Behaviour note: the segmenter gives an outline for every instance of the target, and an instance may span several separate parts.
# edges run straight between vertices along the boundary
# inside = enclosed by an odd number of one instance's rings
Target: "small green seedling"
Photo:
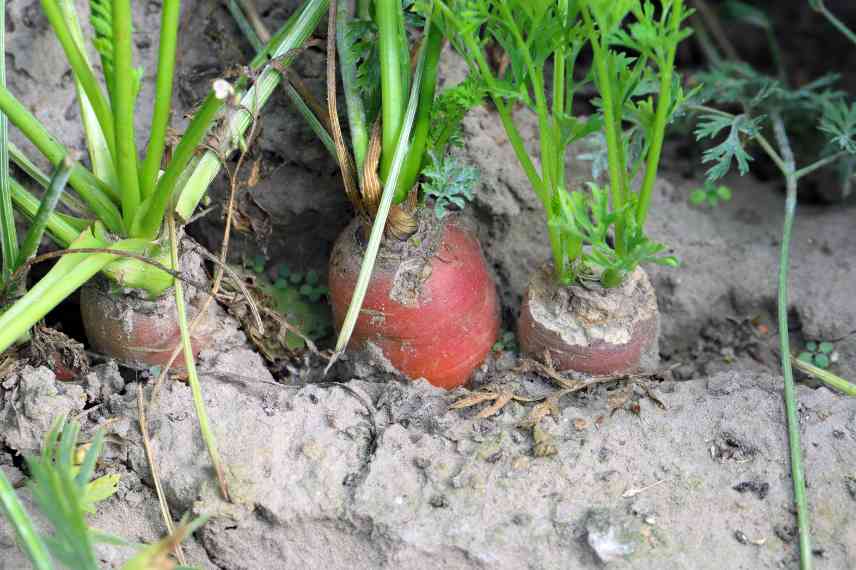
[[[499,338],[491,349],[495,352],[506,352],[504,351],[514,352],[518,352],[518,346],[516,336],[513,331],[503,330],[501,333]]]
[[[718,206],[720,202],[727,202],[731,200],[732,196],[732,192],[730,188],[724,185],[717,185],[710,181],[705,181],[703,187],[694,189],[691,193],[689,200],[693,205],[699,206],[706,204],[712,207]]]
[[[253,258],[252,265],[252,269],[255,273],[259,274],[263,273],[265,268],[266,262],[266,258],[262,255],[258,255]]]
[[[80,424],[59,417],[46,437],[41,455],[26,457],[31,476],[28,485],[36,507],[51,530],[47,533],[39,531],[9,482],[0,470],[0,511],[10,522],[17,535],[20,547],[38,570],[52,570],[62,568],[72,568],[76,570],[97,570],[99,566],[94,545],[101,543],[128,546],[134,546],[122,538],[91,528],[86,520],[86,513],[94,513],[94,504],[107,499],[115,493],[118,481],[118,475],[108,475],[92,480],[98,457],[104,445],[104,433],[100,430],[90,444],[79,445]],[[137,549],[136,555],[122,566],[122,570],[134,570],[144,568],[167,568],[168,557],[174,545],[207,520],[203,517],[187,525],[183,524],[171,539]]]
[[[282,315],[288,323],[300,330],[307,337],[315,341],[328,336],[332,331],[332,319],[328,305],[324,301],[329,292],[327,286],[323,284],[317,271],[311,270],[305,273],[291,270],[286,264],[279,265],[274,273],[276,277],[272,280],[266,270],[267,259],[263,256],[259,255],[254,257],[250,263],[245,263],[245,267],[255,273],[256,286],[272,300],[272,308]],[[293,350],[305,347],[305,341],[293,332],[287,332],[285,341],[288,349]]]
[[[462,210],[468,202],[473,199],[475,187],[480,179],[479,171],[473,167],[462,164],[459,160],[453,157],[440,157],[432,154],[433,161],[427,166],[423,172],[425,179],[422,185],[425,197],[431,197],[434,201],[434,211],[437,218],[442,219],[451,212]]]
[[[799,360],[813,365],[824,370],[827,369],[834,360],[834,347],[833,343],[825,341],[820,342],[810,341],[805,346],[806,350],[800,353],[798,357]]]

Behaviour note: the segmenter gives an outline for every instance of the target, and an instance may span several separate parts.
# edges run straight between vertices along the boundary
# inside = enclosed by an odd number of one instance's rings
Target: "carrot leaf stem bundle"
[[[604,286],[615,287],[639,264],[649,262],[675,266],[676,258],[664,254],[665,246],[651,241],[644,232],[666,128],[688,98],[674,70],[677,45],[691,33],[682,26],[688,14],[681,0],[664,1],[658,10],[650,1],[562,0],[532,2],[524,0],[437,0],[447,36],[488,90],[516,155],[545,211],[556,280],[567,285],[596,273]],[[606,187],[568,188],[566,181],[566,153],[570,144],[595,134],[605,140],[609,177]],[[537,155],[529,155],[511,110],[520,103],[536,113],[539,132]],[[573,101],[580,87],[591,80],[597,91],[597,113],[590,117],[574,116]],[[589,50],[593,57],[592,72],[578,80],[575,65],[582,51]],[[508,65],[494,66],[487,47],[497,46]],[[639,174],[644,178],[637,192],[632,185]],[[552,91],[548,87],[548,70],[552,70]]]

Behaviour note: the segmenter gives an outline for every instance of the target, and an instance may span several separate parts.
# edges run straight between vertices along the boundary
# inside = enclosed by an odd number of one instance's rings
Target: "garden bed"
[[[454,411],[449,406],[475,392],[462,389],[448,393],[423,383],[401,383],[365,362],[344,361],[323,378],[323,360],[307,356],[291,383],[276,380],[230,316],[220,313],[216,342],[200,356],[200,378],[229,477],[234,504],[222,502],[194,419],[189,387],[170,381],[149,413],[150,432],[167,498],[176,516],[188,511],[211,514],[214,518],[184,546],[192,564],[229,570],[304,566],[334,568],[595,568],[609,559],[615,567],[719,568],[726,559],[733,568],[797,567],[797,553],[774,313],[783,195],[778,185],[747,178],[728,179],[734,199],[715,208],[690,205],[690,190],[701,185],[702,169],[670,148],[666,154],[649,223],[650,235],[672,246],[683,267],[650,269],[661,312],[661,374],[618,380],[561,399],[556,417],[543,419],[539,431],[520,427],[538,403],[522,401],[552,395],[558,388],[547,373],[509,351],[496,353],[477,375],[470,390],[520,396],[489,418],[477,417],[492,402]],[[118,494],[100,505],[92,523],[131,540],[152,541],[164,532],[137,424],[137,391],[151,375],[98,362],[82,383],[59,383],[49,370],[26,368],[0,381],[0,466],[13,482],[22,478],[20,454],[35,452],[54,414],[79,415],[85,432],[99,423],[107,426],[108,444],[100,466],[123,476]],[[255,256],[259,241],[270,263],[322,270],[335,237],[349,220],[335,167],[281,96],[262,120],[261,181],[238,200],[247,226],[257,233],[240,239],[233,255]],[[495,118],[478,108],[465,121],[464,153],[483,173],[471,214],[500,289],[506,327],[512,328],[527,281],[549,256],[543,214]],[[835,206],[800,204],[792,253],[792,332],[797,349],[810,340],[833,342],[838,357],[835,372],[856,378],[856,238],[853,201]],[[817,568],[856,568],[856,446],[856,401],[804,383],[798,389]],[[191,107],[226,62],[241,60],[240,37],[218,5],[188,23],[179,82],[179,109]],[[49,69],[36,76],[57,78],[56,90],[28,90],[23,60],[53,41],[34,4],[12,8],[10,85],[54,124],[62,124],[74,87]],[[156,50],[144,39],[157,20],[141,5],[136,9],[137,45],[147,70]],[[4,522],[0,522],[0,570],[26,567]],[[189,229],[198,239],[214,250],[223,228],[216,210]],[[302,76],[321,82],[322,53],[310,50],[298,66]],[[584,181],[591,165],[573,159],[568,180]],[[452,63],[443,73],[448,80],[458,79],[464,68]],[[102,561],[118,566],[117,551],[102,548]],[[523,115],[524,135],[533,140],[536,123]],[[80,143],[81,134],[68,127],[65,142]],[[262,15],[281,21],[279,7]],[[39,58],[39,66],[61,58]]]

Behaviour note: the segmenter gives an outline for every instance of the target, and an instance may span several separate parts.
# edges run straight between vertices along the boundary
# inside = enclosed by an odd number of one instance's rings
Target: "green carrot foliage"
[[[647,239],[644,231],[667,125],[678,115],[693,93],[686,93],[674,68],[676,48],[691,32],[683,25],[688,13],[680,0],[664,1],[656,8],[653,2],[633,0],[438,0],[419,4],[424,11],[439,6],[446,35],[468,64],[471,73],[492,99],[519,162],[545,209],[556,279],[564,284],[597,272],[603,285],[616,287],[639,263],[655,261],[673,265],[674,257],[660,255],[666,248]],[[570,144],[595,134],[603,140],[603,156],[593,156],[595,168],[605,164],[609,174],[609,184],[601,189],[568,188],[566,184],[566,153]],[[537,154],[529,155],[510,109],[520,103],[530,108],[537,116],[539,135]],[[590,117],[574,116],[573,104],[580,87],[591,81],[597,90],[596,113]],[[582,51],[590,50],[594,59],[591,72],[579,80],[573,70]],[[496,47],[508,68],[494,66]],[[638,174],[644,178],[637,192],[632,185]],[[552,93],[548,93],[547,78],[552,71]]]

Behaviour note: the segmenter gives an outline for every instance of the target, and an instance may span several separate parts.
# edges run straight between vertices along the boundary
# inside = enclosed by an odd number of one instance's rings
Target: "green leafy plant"
[[[416,183],[435,157],[444,157],[448,145],[453,139],[467,104],[475,104],[480,89],[470,82],[448,97],[436,96],[438,66],[444,39],[433,9],[421,10],[410,0],[358,0],[353,13],[344,1],[341,5],[332,4],[328,45],[328,105],[332,122],[331,132],[347,195],[359,216],[373,224],[354,292],[342,325],[336,347],[336,355],[342,353],[350,340],[365,296],[382,238],[386,232],[400,239],[409,237],[416,230],[416,222],[405,202],[417,202]],[[338,124],[335,71],[337,60],[345,94],[350,136],[350,150],[346,145]],[[418,34],[410,34],[408,26],[417,30]],[[410,53],[418,45],[415,58]]]
[[[479,171],[473,167],[464,165],[456,158],[447,156],[442,158],[435,157],[423,172],[424,179],[422,187],[424,197],[434,199],[434,211],[437,218],[442,219],[451,211],[462,210],[468,201],[473,200],[475,188],[480,179]]]
[[[311,270],[305,273],[291,270],[287,265],[283,264],[275,268],[276,279],[272,281],[268,276],[263,263],[260,267],[257,256],[254,261],[253,268],[256,285],[266,297],[272,300],[273,307],[284,319],[312,341],[317,341],[328,336],[332,331],[332,319],[329,306],[325,301],[330,291],[322,282],[318,272]],[[284,337],[288,349],[293,350],[304,347],[306,343],[303,338],[289,330]]]
[[[132,545],[123,539],[91,528],[86,521],[86,514],[93,512],[94,503],[107,499],[115,492],[118,476],[108,475],[92,480],[97,460],[103,447],[104,435],[100,430],[91,442],[83,446],[77,444],[80,428],[78,422],[66,422],[64,418],[58,418],[46,436],[41,455],[27,458],[27,463],[31,476],[28,485],[37,508],[49,525],[51,532],[39,532],[1,470],[0,473],[0,510],[10,522],[18,537],[20,546],[37,570],[52,570],[59,567],[77,570],[98,570],[98,564],[94,548],[97,543]],[[176,536],[155,545],[140,548],[138,553],[122,567],[127,570],[153,568],[156,564],[166,562],[172,543],[188,535],[206,521],[201,518],[178,529]]]
[[[676,265],[673,256],[661,255],[665,247],[650,241],[644,232],[666,127],[688,98],[673,67],[677,45],[691,33],[682,26],[687,14],[681,1],[666,1],[658,11],[651,2],[593,0],[589,1],[440,0],[422,3],[424,11],[439,6],[446,35],[491,96],[515,153],[546,213],[556,281],[567,284],[596,274],[604,286],[616,286],[641,262]],[[594,133],[603,137],[610,183],[604,188],[566,188],[565,175],[566,150],[570,144]],[[588,47],[593,55],[592,71],[585,78],[597,88],[597,114],[587,118],[573,116],[573,101],[581,83],[574,80],[574,68],[580,53]],[[538,117],[539,137],[538,156],[529,156],[510,110],[515,103],[531,107]],[[505,74],[493,70],[485,46],[491,42],[500,47],[510,63]],[[548,93],[545,74],[552,63],[552,93]],[[632,190],[632,181],[641,172],[644,178],[638,191]]]
[[[825,76],[800,87],[790,87],[780,68],[780,77],[772,78],[758,72],[742,61],[722,62],[719,56],[715,54],[716,62],[700,79],[706,82],[704,98],[717,104],[736,105],[740,111],[732,112],[712,106],[696,105],[695,110],[701,113],[701,125],[695,133],[698,139],[726,136],[719,146],[724,150],[705,153],[704,161],[714,163],[707,173],[707,180],[712,183],[730,171],[733,157],[742,156],[737,162],[742,175],[748,172],[751,155],[747,145],[755,142],[772,161],[783,177],[786,189],[785,212],[779,263],[777,312],[791,468],[799,534],[800,566],[803,570],[812,568],[812,554],[809,513],[805,489],[800,433],[788,327],[790,246],[796,209],[798,184],[803,177],[827,165],[852,164],[856,147],[852,106],[844,93],[831,89],[835,76]],[[818,157],[799,158],[807,162],[799,167],[792,142],[812,131],[826,135],[830,139]],[[847,36],[848,29],[830,14],[821,1],[815,0],[811,3]],[[809,367],[824,376],[821,368],[794,358],[800,367]],[[852,170],[845,169],[844,182],[852,176]]]
[[[140,73],[132,64],[130,0],[101,0],[91,4],[94,41],[105,71],[106,92],[101,88],[88,57],[74,2],[70,0],[42,0],[43,11],[70,64],[76,87],[93,171],[73,161],[67,181],[83,210],[74,215],[49,212],[45,231],[63,248],[86,250],[78,254],[64,256],[41,281],[0,316],[0,352],[21,336],[40,318],[99,271],[124,288],[144,289],[150,296],[159,296],[174,284],[172,275],[139,259],[125,258],[127,254],[140,255],[170,267],[170,257],[163,228],[167,213],[174,212],[180,220],[188,220],[221,166],[221,159],[239,146],[242,135],[281,78],[280,71],[294,59],[296,50],[315,29],[328,4],[325,0],[307,0],[252,62],[253,82],[244,77],[228,88],[212,91],[195,113],[161,174],[170,117],[180,0],[167,0],[163,3],[155,100],[149,142],[142,158],[135,147],[134,116]],[[4,85],[0,89],[0,110],[51,163],[57,165],[69,154]],[[44,202],[10,178],[9,190],[4,191],[0,204],[13,203],[25,216],[36,217]],[[10,157],[39,183],[49,180],[28,158],[9,145]],[[216,120],[223,130],[220,148],[200,153],[196,151]],[[14,247],[4,224],[4,272],[9,273]],[[5,225],[10,218],[6,206],[0,206]]]
[[[798,355],[799,360],[813,365],[821,369],[827,369],[833,361],[834,349],[833,343],[826,341],[817,342],[815,341],[808,341],[805,346],[805,350]]]
[[[705,181],[702,187],[693,189],[690,194],[689,201],[694,205],[699,206],[706,204],[712,207],[718,206],[720,202],[727,202],[731,200],[732,196],[732,192],[730,188],[723,184],[716,184],[710,181]]]

